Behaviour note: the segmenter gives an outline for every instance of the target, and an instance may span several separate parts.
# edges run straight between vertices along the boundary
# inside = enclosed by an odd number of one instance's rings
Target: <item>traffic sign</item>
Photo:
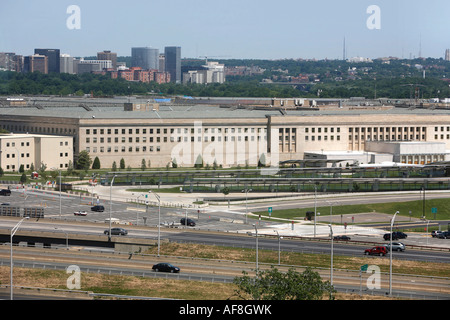
[[[368,264],[366,264],[360,267],[361,272],[362,271],[367,271],[368,267]]]
[[[268,207],[268,213],[272,213],[272,207]]]
[[[436,219],[437,207],[432,207],[432,213],[434,213],[434,219]]]

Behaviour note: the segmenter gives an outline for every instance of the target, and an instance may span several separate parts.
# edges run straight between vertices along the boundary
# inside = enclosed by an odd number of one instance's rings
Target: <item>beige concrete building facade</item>
[[[389,152],[385,149],[370,149],[370,142],[417,142],[419,150],[428,143],[440,143],[439,152],[427,154],[421,153],[422,157],[398,157],[399,161],[407,163],[427,163],[437,161],[450,160],[450,110],[437,110],[393,108],[350,110],[291,110],[272,108],[261,110],[251,108],[223,107],[215,105],[160,105],[159,108],[142,109],[118,107],[88,107],[0,108],[0,127],[11,132],[28,132],[37,134],[73,137],[73,153],[75,157],[82,150],[87,150],[93,159],[99,157],[102,168],[111,168],[114,161],[118,165],[123,158],[127,167],[139,168],[144,160],[146,167],[163,167],[174,162],[183,167],[192,167],[197,161],[211,166],[215,163],[227,167],[239,165],[255,165],[260,162],[277,166],[279,161],[304,159],[304,153],[347,152]],[[413,153],[410,146],[408,153]]]
[[[0,134],[0,167],[5,171],[18,171],[22,165],[25,171],[32,168],[39,169],[42,163],[49,169],[66,170],[69,166],[69,162],[73,160],[73,138],[69,136],[58,136],[29,134]]]

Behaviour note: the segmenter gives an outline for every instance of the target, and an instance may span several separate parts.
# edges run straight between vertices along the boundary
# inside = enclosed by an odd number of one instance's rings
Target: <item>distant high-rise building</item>
[[[24,72],[33,72],[38,71],[45,74],[48,74],[48,56],[36,54],[34,55],[24,57]]]
[[[149,70],[154,69],[159,70],[159,49],[156,49],[148,47],[133,47],[132,50],[132,67],[138,67],[144,70]]]
[[[12,53],[0,52],[0,69],[3,69],[9,71],[14,71],[15,69],[15,65],[14,61],[15,53]]]
[[[14,70],[12,71],[19,72],[23,72],[24,68],[24,57],[21,55],[15,55],[14,58]]]
[[[97,60],[111,60],[113,69],[117,70],[117,53],[114,53],[110,51],[105,51],[101,52],[98,52],[97,55]]]
[[[159,57],[159,71],[161,72],[165,72],[165,56],[164,54],[160,54]]]
[[[35,49],[35,54],[43,55],[48,57],[48,70],[49,74],[51,72],[60,73],[60,50],[58,49]]]
[[[61,54],[60,59],[60,72],[63,73],[75,74],[76,73],[74,70],[74,62],[75,58],[70,56],[69,54]]]
[[[445,59],[446,61],[450,61],[450,49],[446,49],[445,55]]]
[[[171,82],[181,83],[181,47],[172,46],[170,47],[165,47],[165,71],[169,73],[170,75]]]

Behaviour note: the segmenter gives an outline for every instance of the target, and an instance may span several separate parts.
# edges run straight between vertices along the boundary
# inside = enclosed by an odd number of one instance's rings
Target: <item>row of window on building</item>
[[[6,147],[16,147],[16,143],[14,142],[7,142],[6,145]],[[21,142],[20,145],[21,147],[28,146],[26,147],[30,146],[30,142]]]
[[[177,135],[187,135],[189,134],[194,135],[195,133],[200,134],[220,134],[239,133],[237,134],[246,133],[259,134],[263,133],[266,134],[268,128],[222,128],[218,127],[218,128],[199,127],[197,128],[130,128],[120,128],[110,129],[112,128],[102,129],[90,128],[85,131],[86,135],[103,135],[105,134],[110,135],[112,134],[117,135],[121,134],[123,135],[127,134],[131,135],[136,134],[136,135],[153,134],[159,135],[164,134]]]
[[[180,137],[182,136],[174,137],[161,137],[150,137],[147,139],[147,137],[128,137],[128,139],[125,137],[113,137],[115,138],[107,137],[108,138],[100,137],[86,137],[85,140],[86,144],[109,143],[147,143],[148,140],[149,143],[174,142],[203,142],[214,142],[243,141],[258,141],[262,140],[260,136],[230,136],[232,137],[225,136],[222,140],[222,136],[212,136],[210,137],[206,136],[202,137],[198,136],[196,140],[195,137]]]
[[[36,127],[21,125],[9,125],[7,124],[3,126],[3,128],[10,132],[30,132],[40,134],[66,135],[76,135],[77,133],[75,128],[61,127],[62,128],[54,127]]]

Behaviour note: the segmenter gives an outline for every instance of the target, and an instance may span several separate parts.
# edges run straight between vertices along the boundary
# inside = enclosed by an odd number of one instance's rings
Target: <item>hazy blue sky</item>
[[[342,59],[344,36],[347,44],[347,57],[360,56],[374,58],[384,56],[411,57],[418,56],[421,42],[422,56],[439,58],[443,56],[446,48],[450,48],[450,0],[308,0],[220,0],[130,0],[126,1],[86,0],[0,0],[0,51],[14,52],[25,55],[32,54],[35,48],[59,48],[61,52],[77,56],[95,55],[98,51],[111,50],[121,55],[131,55],[131,46],[147,46],[157,48],[162,52],[165,46],[182,46],[182,57],[217,56],[228,58],[280,59],[293,58]],[[371,30],[365,25],[370,16],[366,11],[370,5],[377,5],[381,11],[381,29]],[[70,30],[65,24],[70,15],[66,12],[69,5],[77,5],[80,9],[81,29]]]

